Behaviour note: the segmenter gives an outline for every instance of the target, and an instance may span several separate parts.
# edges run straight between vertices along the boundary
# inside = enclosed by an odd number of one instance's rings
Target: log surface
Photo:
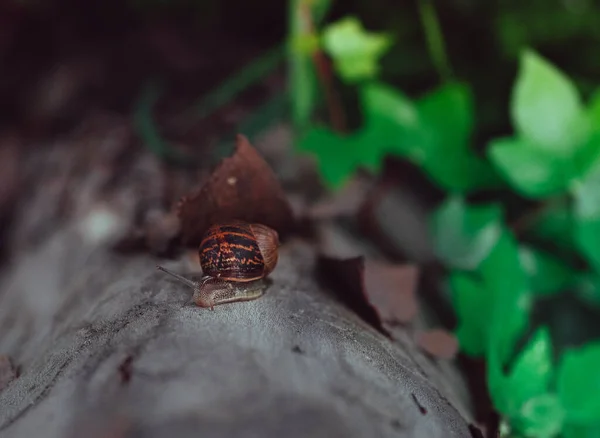
[[[273,283],[262,298],[254,301],[217,306],[213,312],[190,304],[191,290],[153,269],[158,260],[150,256],[118,256],[85,240],[74,225],[58,233],[31,254],[23,254],[4,283],[0,304],[0,349],[21,366],[21,375],[0,392],[0,437],[5,438],[36,436],[55,437],[76,436],[231,437],[471,437],[460,398],[439,387],[445,376],[438,366],[425,370],[421,364],[429,361],[418,350],[388,339],[361,320],[314,280],[315,249],[300,241],[291,241],[282,246],[279,265],[272,275]],[[166,261],[167,267],[184,271],[185,263]]]

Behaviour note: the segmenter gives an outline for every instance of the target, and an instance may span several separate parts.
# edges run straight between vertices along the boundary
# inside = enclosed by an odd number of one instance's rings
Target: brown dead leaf
[[[362,256],[346,259],[340,259],[321,255],[317,262],[317,269],[320,279],[335,292],[338,297],[365,321],[380,332],[389,337],[390,335],[389,331],[384,327],[377,311],[369,301],[365,289],[365,262]]]
[[[271,168],[243,135],[238,135],[236,148],[233,155],[222,160],[199,191],[182,199],[175,209],[181,221],[181,240],[186,245],[198,245],[203,235],[210,225],[219,222],[235,219],[261,223],[276,229],[282,237],[293,229],[294,220],[291,208],[280,184]]]
[[[368,262],[365,271],[365,285],[369,301],[377,310],[380,317],[384,322],[392,325],[398,323],[406,324],[412,321],[418,311],[418,305],[415,294],[419,272],[417,267],[413,265],[392,265],[373,262]]]
[[[409,323],[416,314],[418,309],[414,291],[415,291],[418,274],[418,269],[411,265],[387,265],[371,261],[365,262],[363,257],[358,257],[346,259],[339,259],[322,255],[319,259],[318,264],[320,275],[332,288],[342,300],[366,321],[381,332],[389,336],[389,331],[386,327],[401,323]]]
[[[17,371],[9,357],[5,355],[0,355],[0,391],[6,387],[11,381],[17,377]]]
[[[458,351],[458,342],[456,337],[451,333],[443,329],[433,329],[416,333],[416,338],[417,344],[427,353],[435,357],[443,359],[453,359],[456,355]]]

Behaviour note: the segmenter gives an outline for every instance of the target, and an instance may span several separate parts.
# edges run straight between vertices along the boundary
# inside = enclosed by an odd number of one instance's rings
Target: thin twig
[[[334,130],[340,133],[346,132],[346,118],[342,103],[336,91],[333,81],[333,75],[330,63],[325,54],[321,49],[317,49],[312,55],[312,60],[325,95],[331,125]],[[314,33],[315,29],[309,5],[305,2],[300,2],[299,7],[304,27],[307,33]]]
[[[510,227],[516,236],[522,235],[529,230],[547,213],[564,206],[569,200],[568,196],[559,196],[542,203],[527,211],[510,224]]]
[[[452,75],[452,71],[446,51],[444,39],[436,12],[433,4],[433,0],[419,0],[419,11],[427,42],[429,52],[436,69],[442,81],[447,81],[451,79]]]

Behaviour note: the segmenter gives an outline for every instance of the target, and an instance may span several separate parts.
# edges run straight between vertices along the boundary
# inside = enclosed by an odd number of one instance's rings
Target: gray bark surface
[[[212,311],[191,304],[192,290],[154,269],[157,263],[192,277],[194,264],[187,256],[177,261],[160,260],[149,255],[119,255],[107,248],[126,231],[139,203],[152,211],[160,203],[157,197],[174,181],[190,178],[179,172],[165,177],[156,158],[138,151],[127,156],[127,122],[102,117],[95,122],[103,136],[93,136],[95,143],[81,148],[77,135],[47,153],[44,149],[31,159],[32,186],[26,201],[20,204],[10,243],[14,257],[0,276],[0,355],[8,355],[20,374],[0,391],[0,438],[57,437],[117,438],[122,437],[403,437],[407,438],[470,437],[468,425],[472,420],[464,382],[450,362],[426,357],[414,342],[413,330],[424,322],[418,320],[412,328],[392,327],[393,339],[387,338],[360,319],[315,279],[316,246],[300,240],[286,242],[280,249],[280,259],[265,296],[255,301],[218,306]],[[288,129],[273,129],[256,143],[283,173],[281,180],[291,182],[302,171],[292,153],[282,145],[289,144]],[[377,256],[377,251],[334,226],[325,226],[319,240],[335,256]],[[67,192],[71,215],[64,219],[59,194]],[[107,172],[106,157],[114,157],[118,171]],[[56,190],[56,169],[60,169],[60,189]],[[398,223],[397,228],[410,233],[411,228]]]
[[[87,240],[74,225],[55,235],[32,253],[22,255],[5,281],[0,302],[0,349],[22,366],[21,375],[0,392],[0,437],[5,438],[38,436],[51,437],[81,436],[214,437],[470,437],[463,400],[451,392],[443,370],[421,355],[407,335],[403,341],[391,341],[360,320],[314,281],[315,249],[299,240],[286,243],[281,249],[280,262],[272,277],[273,283],[262,298],[255,301],[218,306],[213,312],[190,304],[191,290],[154,270],[157,260],[150,256],[118,256]],[[184,262],[166,262],[166,266],[185,272]]]

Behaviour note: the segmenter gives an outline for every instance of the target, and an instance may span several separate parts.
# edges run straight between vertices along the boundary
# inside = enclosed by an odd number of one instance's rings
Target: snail
[[[202,278],[197,282],[189,280],[161,266],[157,266],[158,269],[176,278],[181,282],[193,288],[194,292],[193,300],[199,307],[206,307],[214,310],[215,305],[239,301],[246,301],[258,298],[264,293],[265,287],[264,280],[274,269],[278,260],[279,237],[277,231],[265,225],[236,220],[212,225],[204,235],[199,248],[199,259],[203,274]]]

